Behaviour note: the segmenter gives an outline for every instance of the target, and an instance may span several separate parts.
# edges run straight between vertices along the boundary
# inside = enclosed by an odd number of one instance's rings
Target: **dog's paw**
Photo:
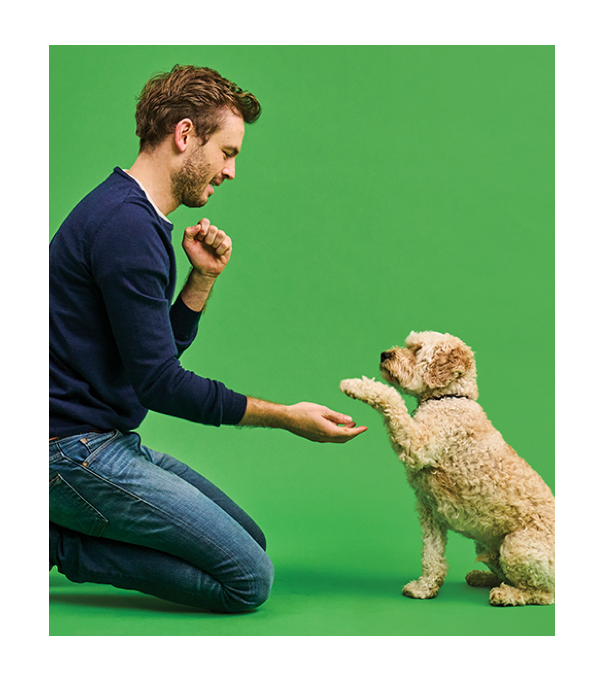
[[[355,399],[360,399],[360,397],[363,393],[363,380],[355,378],[353,379],[345,379],[340,382],[340,390],[348,396]]]
[[[401,398],[395,389],[385,384],[363,376],[360,380],[359,378],[342,380],[340,384],[340,389],[347,395],[352,398],[363,401],[374,407],[382,407],[389,403],[393,404],[402,402]]]
[[[439,591],[439,585],[429,582],[422,577],[417,580],[409,583],[403,587],[402,593],[407,597],[421,599],[427,599],[436,597]]]
[[[490,591],[489,601],[492,606],[514,606],[525,605],[524,595],[521,590],[505,584],[501,584],[503,585],[495,587]]]
[[[535,605],[549,605],[554,603],[554,593],[548,590],[536,589],[521,589],[503,583],[499,586],[493,588],[490,592],[489,601],[492,606],[521,606],[530,604]]]
[[[353,398],[357,398],[357,388],[361,379],[343,379],[340,383],[340,389],[342,393]]]

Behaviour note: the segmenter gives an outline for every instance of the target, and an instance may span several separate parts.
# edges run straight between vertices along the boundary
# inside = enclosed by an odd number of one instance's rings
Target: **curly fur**
[[[342,380],[340,387],[343,392],[372,406],[383,415],[392,447],[405,467],[408,480],[416,494],[423,540],[421,577],[403,587],[403,595],[415,598],[431,598],[437,595],[447,573],[445,550],[448,530],[455,531],[475,541],[478,562],[484,563],[489,570],[474,570],[466,575],[468,585],[491,588],[489,599],[494,606],[543,605],[554,602],[554,496],[542,479],[504,440],[490,422],[479,404],[474,355],[468,346],[452,335],[433,332],[412,333],[406,340],[406,347],[395,347],[381,354],[380,371],[386,381],[418,399],[419,403],[413,418],[408,412],[404,401],[394,387],[367,378]]]

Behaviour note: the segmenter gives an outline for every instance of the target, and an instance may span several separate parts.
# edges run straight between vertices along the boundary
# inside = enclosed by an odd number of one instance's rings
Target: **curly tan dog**
[[[413,418],[409,415],[404,401],[394,387],[367,378],[342,380],[340,387],[343,392],[372,406],[383,415],[393,448],[406,468],[408,480],[416,494],[423,540],[421,577],[403,587],[403,595],[423,599],[435,597],[444,581],[447,571],[445,549],[448,530],[456,531],[476,542],[477,560],[486,564],[489,570],[474,570],[465,577],[470,586],[491,587],[490,604],[498,606],[554,603],[554,543],[555,502],[551,491],[538,474],[508,445],[490,422],[479,404],[474,355],[470,348],[454,336],[433,332],[413,333],[406,340],[406,348],[396,347],[381,354],[380,370],[385,380],[418,399],[418,405]]]

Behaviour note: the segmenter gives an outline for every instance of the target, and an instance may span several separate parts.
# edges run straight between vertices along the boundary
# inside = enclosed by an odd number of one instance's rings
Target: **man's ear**
[[[193,122],[187,118],[178,122],[175,128],[174,135],[174,143],[179,152],[185,152],[189,144],[191,139],[195,134]]]

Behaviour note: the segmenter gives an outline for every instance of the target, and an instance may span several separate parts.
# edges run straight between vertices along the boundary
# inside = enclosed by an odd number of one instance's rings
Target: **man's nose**
[[[231,158],[227,161],[226,165],[222,171],[222,177],[233,180],[235,177],[235,159]]]

